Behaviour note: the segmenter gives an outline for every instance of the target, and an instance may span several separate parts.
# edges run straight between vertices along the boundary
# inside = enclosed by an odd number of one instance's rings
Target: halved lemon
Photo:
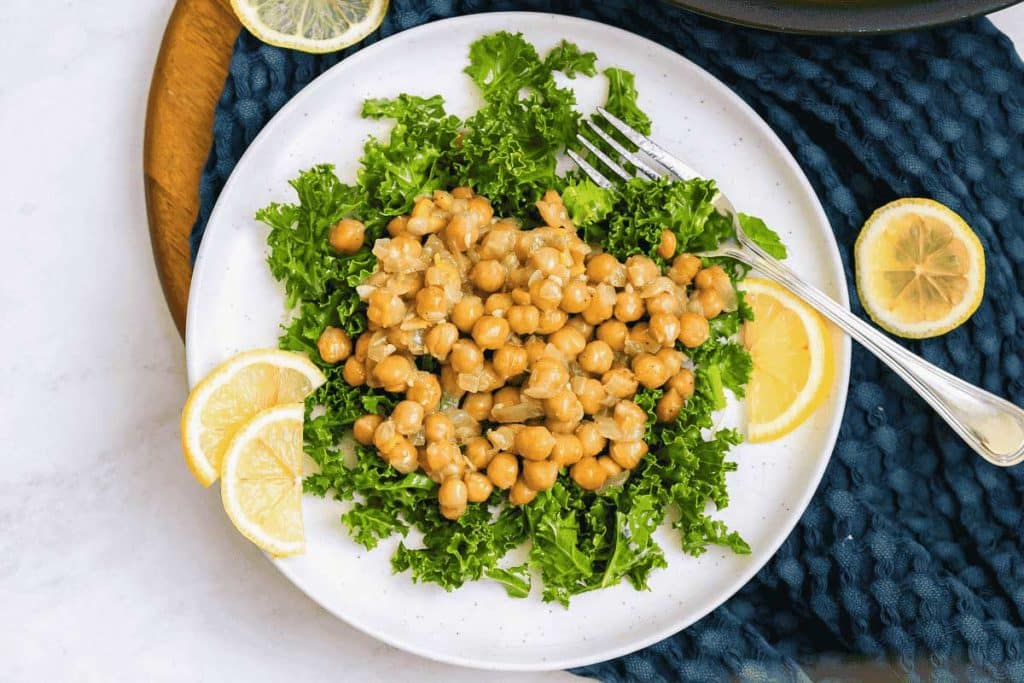
[[[242,24],[259,39],[269,44],[310,53],[325,53],[340,50],[362,40],[380,25],[388,9],[389,0],[231,0],[232,8]]]
[[[304,355],[275,349],[261,349],[240,353],[221,364],[194,387],[186,401],[181,420],[182,447],[187,465],[198,481],[205,486],[212,484],[220,474],[221,461],[229,440],[242,425],[260,411],[278,404],[300,402],[314,390],[326,381],[320,370]]]
[[[259,413],[238,430],[226,448],[222,465],[221,493],[225,511],[239,531],[262,549],[276,556],[294,555],[304,551],[304,534],[301,503],[302,493],[303,429],[304,407],[303,403],[291,403],[273,407]]]
[[[889,203],[874,212],[864,225],[855,245],[856,283],[861,302],[869,315],[879,326],[891,333],[906,338],[928,338],[946,333],[964,323],[976,310],[983,296],[985,279],[985,260],[983,248],[977,236],[960,216],[947,207],[933,200],[921,198],[906,198]]]
[[[797,427],[821,405],[830,390],[833,376],[833,352],[831,335],[823,317],[787,290],[765,279],[747,277],[740,285],[754,314],[754,320],[745,322],[742,329],[742,341],[753,357],[753,372],[747,388],[748,438],[749,442],[765,442],[779,438]]]

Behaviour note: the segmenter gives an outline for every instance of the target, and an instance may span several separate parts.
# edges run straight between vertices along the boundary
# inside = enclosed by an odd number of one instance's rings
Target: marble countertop
[[[0,24],[6,28],[0,59],[6,66],[0,90],[0,137],[7,152],[0,163],[0,215],[5,216],[5,247],[0,253],[3,364],[0,368],[0,441],[4,448],[0,502],[0,681],[304,680],[539,681],[571,680],[567,673],[496,675],[434,663],[396,650],[350,628],[303,595],[230,526],[215,492],[198,488],[180,459],[177,421],[186,389],[183,348],[163,300],[150,251],[142,184],[142,138],[148,83],[172,0],[53,3],[13,0],[0,6]],[[993,15],[994,22],[1024,47],[1023,5]]]

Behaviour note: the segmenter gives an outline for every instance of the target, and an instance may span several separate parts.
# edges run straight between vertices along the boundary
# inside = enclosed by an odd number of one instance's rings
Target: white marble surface
[[[569,674],[494,675],[433,663],[385,646],[339,622],[299,592],[230,527],[215,491],[199,489],[181,462],[176,421],[186,389],[182,346],[164,305],[150,254],[142,185],[142,133],[148,82],[172,0],[111,0],[102,3],[7,0],[1,4],[0,85],[0,213],[5,219],[0,257],[0,351],[0,445],[0,681],[306,680],[541,681],[571,680]],[[994,15],[996,23],[1024,46],[1023,5]]]

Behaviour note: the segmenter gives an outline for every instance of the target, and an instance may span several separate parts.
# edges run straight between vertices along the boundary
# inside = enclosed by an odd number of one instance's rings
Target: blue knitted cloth
[[[823,483],[795,530],[764,569],[731,600],[689,629],[635,654],[576,671],[606,681],[805,680],[805,676],[835,680],[1024,680],[1024,468],[999,469],[978,459],[903,382],[855,344],[850,394],[837,446]],[[792,37],[733,27],[652,1],[596,0],[393,0],[386,21],[362,46],[430,20],[479,11],[521,9],[569,13],[623,27],[677,50],[728,84],[774,128],[804,169],[824,205],[837,238],[849,280],[852,274],[851,249],[859,228],[873,209],[899,196],[930,196],[959,212],[976,230],[987,251],[988,278],[985,299],[971,321],[944,337],[907,345],[930,361],[1019,404],[1024,403],[1024,301],[1020,284],[1024,269],[1024,69],[1009,40],[982,19],[927,31],[872,38]],[[313,78],[358,48],[327,56],[306,55],[263,45],[244,32],[239,38],[214,123],[215,140],[200,186],[201,208],[191,239],[195,251],[218,193],[243,151],[272,115]],[[851,284],[853,311],[863,315]]]

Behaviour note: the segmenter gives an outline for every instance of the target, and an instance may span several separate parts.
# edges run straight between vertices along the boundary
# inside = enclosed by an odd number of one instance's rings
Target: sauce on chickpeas
[[[386,236],[372,245],[378,268],[357,290],[367,305],[368,330],[353,341],[340,327],[326,326],[316,344],[324,363],[343,364],[342,375],[348,384],[378,387],[403,397],[388,416],[369,414],[356,420],[352,428],[357,443],[375,447],[382,458],[401,473],[422,470],[437,483],[440,513],[453,521],[465,513],[468,505],[487,502],[495,489],[507,491],[510,504],[523,506],[554,485],[563,469],[582,488],[595,491],[639,464],[649,451],[642,438],[648,414],[631,400],[640,387],[663,390],[654,410],[658,421],[674,421],[694,391],[694,375],[682,350],[699,346],[711,336],[708,322],[734,303],[729,276],[718,266],[702,269],[699,257],[677,253],[676,234],[664,229],[655,253],[668,264],[664,271],[650,257],[634,254],[623,263],[610,254],[597,252],[579,238],[558,193],[549,190],[536,205],[545,225],[525,231],[514,220],[496,218],[488,200],[463,187],[417,199],[411,214],[390,219]],[[343,218],[329,230],[329,244],[339,253],[352,254],[364,247],[365,225],[354,218]],[[430,356],[441,366],[437,374],[418,369],[417,359]]]

